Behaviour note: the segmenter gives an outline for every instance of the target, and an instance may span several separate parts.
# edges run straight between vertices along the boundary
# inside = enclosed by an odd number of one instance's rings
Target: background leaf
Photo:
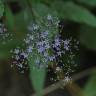
[[[96,0],[76,0],[79,2],[83,4],[89,5],[90,6],[94,6],[95,8],[96,4]]]
[[[9,31],[9,32],[14,30],[14,25],[15,27],[14,22],[14,17],[9,7],[7,6],[5,6],[5,10],[6,20],[6,25]]]
[[[88,81],[85,87],[84,93],[85,91],[85,96],[96,96],[96,73],[95,71],[93,75],[92,73],[92,75]]]
[[[2,17],[4,12],[4,5],[2,1],[3,0],[0,0],[0,17]]]
[[[35,57],[36,57],[36,53],[33,52],[32,54],[30,54],[30,56],[29,56],[30,78],[32,82],[32,84],[37,94],[37,96],[42,96],[42,91],[44,86],[44,80],[45,80],[46,71],[45,71],[45,68],[42,68],[40,69],[40,68],[35,67],[37,65],[35,64],[35,60],[36,58]],[[34,54],[33,54],[34,53]]]
[[[33,3],[32,7],[33,6],[34,17],[35,16],[37,20],[40,20],[36,22],[40,22],[43,23],[41,22],[45,23],[41,20],[45,20],[43,19],[49,15],[49,14],[53,16],[57,16],[57,12],[53,10],[46,5],[42,3]]]
[[[80,33],[80,39],[81,43],[85,45],[86,47],[91,49],[96,50],[96,28],[88,26],[84,26],[84,24],[81,28]]]
[[[6,19],[6,23],[5,21],[8,31],[7,33],[10,34],[6,39],[2,40],[0,40],[0,58],[9,58],[11,56],[10,51],[12,49],[16,47],[17,46],[19,46],[23,48],[26,47],[21,43],[23,43],[23,39],[25,35],[25,34],[27,31],[26,24],[24,20],[24,16],[23,12],[15,16],[13,15],[9,7],[7,6],[5,7]],[[6,44],[1,43],[3,42],[6,42]],[[10,36],[11,34],[11,38]]]
[[[59,1],[52,3],[52,6],[55,10],[56,8],[59,14],[60,17],[61,15],[61,18],[64,18],[68,20],[75,21],[75,22],[88,24],[88,25],[96,27],[96,18],[90,11],[83,7],[75,4],[76,3],[70,2],[62,2],[64,1],[60,2]]]

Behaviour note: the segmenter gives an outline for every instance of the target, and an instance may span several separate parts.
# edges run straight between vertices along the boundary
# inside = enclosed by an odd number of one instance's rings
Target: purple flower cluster
[[[28,56],[27,52],[24,51],[26,50],[21,50],[21,48],[19,47],[16,48],[10,51],[12,54],[12,61],[13,61],[11,65],[11,67],[12,67],[16,66],[21,73],[24,73],[24,70],[27,69],[28,69],[27,63],[28,65],[27,60]],[[21,71],[21,69],[22,69],[22,70]]]
[[[12,36],[12,34],[8,33],[6,28],[4,24],[2,23],[0,23],[0,41],[2,44],[6,44],[7,42],[11,40],[11,39],[8,38]],[[6,41],[6,39],[7,39],[7,40]]]
[[[61,69],[64,68],[66,69],[66,65],[68,68],[68,72],[65,74],[67,74],[72,71],[69,64],[73,64],[74,67],[75,65],[74,58],[75,56],[73,51],[72,50],[73,47],[75,50],[79,50],[78,45],[79,45],[79,41],[78,41],[71,37],[66,39],[62,39],[58,32],[59,19],[56,17],[54,17],[49,14],[48,15],[44,20],[47,20],[44,23],[46,24],[44,25],[37,23],[31,22],[31,23],[28,27],[28,32],[25,39],[24,38],[24,42],[27,46],[25,50],[21,50],[20,48],[16,48],[11,52],[14,53],[13,59],[14,57],[15,59],[14,63],[13,61],[13,66],[14,64],[20,68],[23,68],[24,66],[23,64],[25,63],[25,59],[28,59],[28,57],[31,53],[31,55],[35,53],[35,57],[34,59],[35,65],[34,67],[42,68],[49,67],[47,66],[51,63],[55,63],[56,65],[56,72]],[[66,59],[67,60],[62,60],[62,59],[65,55]],[[74,45],[72,45],[72,42],[74,42]],[[60,63],[63,66],[59,66]]]
[[[44,18],[45,22],[45,24],[43,27],[41,23],[41,26],[40,24],[31,22],[29,26],[28,27],[28,35],[27,33],[25,40],[24,38],[24,43],[27,45],[26,50],[22,50],[22,48],[20,51],[20,48],[16,48],[11,52],[14,54],[13,58],[15,58],[15,63],[13,62],[14,64],[12,65],[16,65],[20,67],[20,68],[24,66],[22,66],[20,65],[24,62],[17,63],[20,61],[21,57],[23,62],[25,58],[28,59],[29,54],[33,54],[33,50],[35,53],[36,55],[37,53],[35,60],[36,65],[35,63],[35,65],[39,67],[37,68],[41,68],[41,66],[47,67],[49,62],[53,62],[56,58],[55,54],[52,53],[54,53],[52,48],[54,39],[55,39],[55,35],[58,33],[56,33],[58,29],[58,26],[57,26],[59,22],[59,21],[58,17],[54,17],[49,14],[48,15],[48,16]],[[58,42],[56,38],[55,42],[56,40],[56,44],[54,44],[54,46],[58,46],[56,45]],[[53,33],[53,30],[57,30],[55,31]],[[52,36],[53,38],[50,37]],[[60,44],[59,45],[60,47]]]

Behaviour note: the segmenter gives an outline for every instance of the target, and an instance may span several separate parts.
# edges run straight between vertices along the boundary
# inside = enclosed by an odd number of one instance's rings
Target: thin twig
[[[61,88],[63,84],[64,85],[63,83],[65,82],[62,80],[58,82],[51,85],[44,89],[42,93],[44,94],[42,95],[45,95],[54,91],[60,88],[60,86]],[[90,68],[92,69],[88,69],[82,72],[75,74],[77,75],[72,76],[72,80],[75,81],[86,76],[91,74],[92,72],[96,71],[96,68]],[[32,94],[31,96],[36,96],[36,94]],[[63,87],[64,87],[65,86],[63,86]]]
[[[68,84],[65,86],[66,88],[72,96],[84,96],[84,93],[82,89],[74,82],[70,83],[72,84]]]

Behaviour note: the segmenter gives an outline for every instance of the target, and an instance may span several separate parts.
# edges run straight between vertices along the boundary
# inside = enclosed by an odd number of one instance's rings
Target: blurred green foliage
[[[0,0],[0,19],[3,15],[4,11],[4,5],[2,1],[3,0]]]
[[[92,6],[93,7],[94,6],[95,8],[96,4],[96,0],[88,0],[90,1],[86,0],[76,0],[82,4],[89,5],[87,6]]]
[[[41,69],[37,67],[35,67],[35,59],[37,58],[35,58],[37,54],[34,52],[31,54],[30,55],[28,61],[29,61],[30,73],[30,78],[32,81],[32,85],[33,85],[36,92],[37,96],[42,96],[42,90],[44,86],[44,83],[46,71],[45,68],[41,68]]]
[[[81,25],[80,32],[80,41],[81,41],[83,45],[87,46],[87,48],[89,48],[90,50],[90,48],[94,50],[96,50],[96,28],[94,27],[89,26],[85,25],[83,25],[82,27]]]
[[[87,83],[86,84],[84,92],[85,92],[85,96],[96,96],[96,71],[93,73],[92,74],[89,79]]]
[[[82,6],[78,5],[74,4],[76,3],[70,2],[63,2],[57,1],[59,2],[53,2],[52,4],[53,8],[57,10],[59,14],[59,16],[60,16],[65,19],[70,20],[83,24],[83,23],[91,26],[96,27],[96,17],[95,16],[91,14],[91,12]],[[57,6],[56,8],[54,7]]]

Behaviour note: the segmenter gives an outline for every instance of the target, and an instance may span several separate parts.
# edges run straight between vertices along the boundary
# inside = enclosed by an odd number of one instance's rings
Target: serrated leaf
[[[55,10],[56,8],[58,12],[60,16],[60,17],[70,20],[80,23],[84,23],[89,25],[92,26],[96,27],[96,18],[90,11],[83,7],[79,5],[74,4],[76,3],[70,2],[62,2],[64,1],[60,2],[59,1],[57,2],[52,3],[52,6]]]

